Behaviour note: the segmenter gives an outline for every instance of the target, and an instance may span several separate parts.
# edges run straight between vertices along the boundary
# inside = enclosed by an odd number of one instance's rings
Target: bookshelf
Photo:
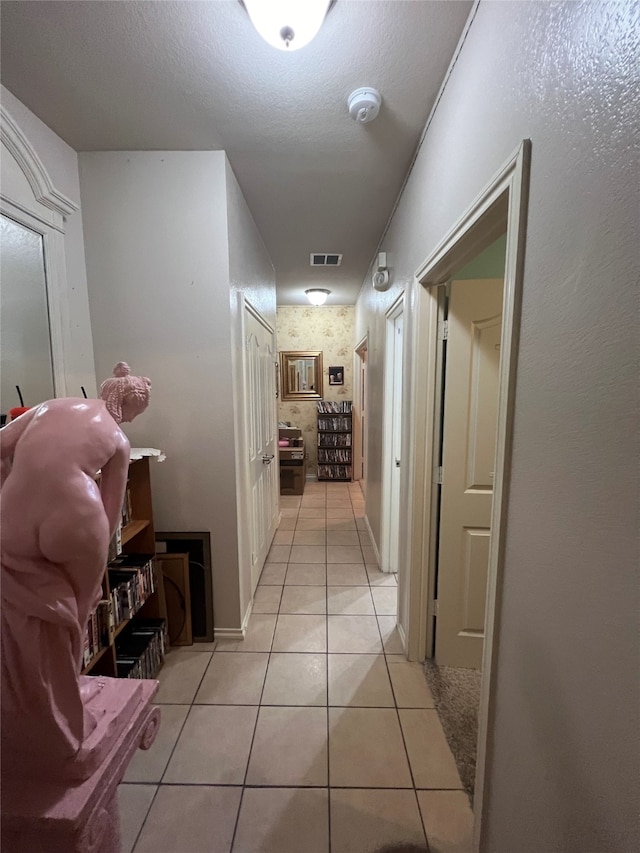
[[[155,559],[155,539],[150,482],[149,457],[159,453],[148,449],[132,449],[121,522],[110,546],[109,558],[102,583],[102,600],[88,622],[82,674],[137,678],[153,678],[160,669],[168,643],[166,624],[166,606],[162,576],[157,569]]]
[[[322,401],[317,403],[317,442],[317,474],[318,480],[351,481],[352,477],[352,401],[333,402],[329,401]]]

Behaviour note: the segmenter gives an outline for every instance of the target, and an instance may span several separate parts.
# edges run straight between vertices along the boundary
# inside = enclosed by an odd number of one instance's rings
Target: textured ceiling
[[[238,0],[138,2],[133,0],[48,2],[2,0],[2,83],[77,151],[225,149],[276,268],[279,304],[304,304],[304,288],[316,285],[333,290],[328,304],[353,304],[392,208],[471,7],[471,2],[441,0],[337,0],[314,42],[297,52],[286,53],[273,49],[259,38]],[[368,125],[358,125],[349,117],[346,102],[351,90],[363,86],[378,87],[384,100],[378,120]],[[309,254],[314,251],[344,253],[340,269],[310,269]]]

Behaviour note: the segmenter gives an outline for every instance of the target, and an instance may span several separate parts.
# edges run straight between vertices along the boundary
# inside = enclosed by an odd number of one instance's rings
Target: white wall
[[[243,610],[240,597],[234,418],[234,355],[231,323],[230,264],[227,218],[227,176],[225,152],[98,152],[79,155],[91,310],[98,377],[105,377],[119,358],[128,361],[134,371],[151,377],[152,393],[149,410],[126,429],[133,443],[162,447],[168,460],[151,468],[156,529],[211,532],[215,629],[240,628]]]
[[[388,253],[395,286],[383,296],[364,285],[357,307],[357,339],[369,331],[369,469],[366,509],[375,535],[379,537],[384,336],[384,312],[433,249],[525,136],[532,138],[532,165],[508,521],[495,712],[490,722],[488,811],[482,850],[492,853],[620,853],[637,849],[638,756],[637,505],[638,197],[637,150],[632,147],[632,131],[637,128],[638,5],[629,3],[502,3],[482,0],[381,248]],[[412,341],[410,310],[406,340]]]
[[[88,396],[94,396],[96,391],[92,336],[89,314],[82,219],[82,215],[79,211],[67,217],[65,225],[65,258],[67,277],[67,293],[69,316],[65,350],[66,379],[69,396],[81,396],[81,386],[85,386]],[[77,153],[52,131],[4,87],[0,85],[0,99],[37,153],[57,190],[79,205],[80,199]]]
[[[240,610],[244,617],[252,597],[250,538],[250,500],[246,471],[249,454],[245,416],[243,347],[241,314],[243,299],[247,300],[275,330],[276,308],[275,275],[272,263],[229,163],[225,156],[231,323],[231,357],[233,381],[233,400],[236,428],[236,486],[238,490],[238,551],[240,587]]]

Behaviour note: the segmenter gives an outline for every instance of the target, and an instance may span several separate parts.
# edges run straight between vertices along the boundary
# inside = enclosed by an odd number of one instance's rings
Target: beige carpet
[[[439,666],[432,661],[425,661],[425,672],[446,737],[456,762],[462,783],[470,798],[473,798],[475,779],[477,741],[481,675],[475,670]]]

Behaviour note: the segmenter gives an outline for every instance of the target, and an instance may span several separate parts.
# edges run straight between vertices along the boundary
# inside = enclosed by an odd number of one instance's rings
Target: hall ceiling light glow
[[[294,51],[307,45],[317,34],[332,3],[332,0],[243,0],[244,5],[254,26],[260,35],[273,47],[286,51]]]
[[[331,291],[326,289],[312,288],[314,289],[307,289],[305,292],[310,303],[315,306],[321,306],[326,302],[327,298]]]

